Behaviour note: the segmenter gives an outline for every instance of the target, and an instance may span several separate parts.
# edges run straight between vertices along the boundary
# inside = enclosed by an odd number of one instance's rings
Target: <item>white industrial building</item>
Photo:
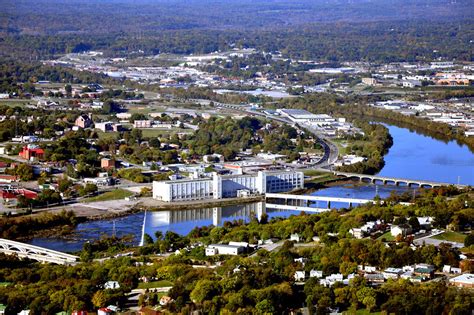
[[[215,172],[212,178],[198,179],[187,179],[171,181],[153,181],[153,198],[168,202],[228,198],[241,197],[262,194],[268,192],[273,193],[289,191],[296,189],[300,189],[304,187],[304,174],[301,172],[287,171],[274,171],[270,172],[258,172],[257,174],[245,175],[219,175]]]
[[[230,245],[220,244],[210,244],[210,245],[206,247],[205,252],[206,256],[223,255],[238,255],[244,252],[246,247],[238,245],[234,245],[228,244]]]

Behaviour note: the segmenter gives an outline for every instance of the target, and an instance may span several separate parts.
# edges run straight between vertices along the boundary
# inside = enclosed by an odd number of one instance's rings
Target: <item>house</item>
[[[413,273],[416,276],[422,277],[424,279],[431,279],[434,275],[434,270],[435,270],[434,266],[426,264],[416,264]]]
[[[22,151],[19,152],[19,156],[24,159],[29,161],[32,160],[40,160],[44,158],[44,150],[34,145],[30,145],[23,147]]]
[[[461,268],[454,268],[449,265],[444,265],[443,269],[443,273],[457,274],[461,274]]]
[[[205,252],[206,256],[223,255],[238,255],[244,252],[245,250],[245,246],[235,245],[215,244],[211,244],[206,247]]]
[[[419,221],[420,229],[426,230],[430,230],[432,226],[433,220],[433,218],[431,217],[417,217],[418,223]]]
[[[377,80],[374,78],[369,77],[365,77],[363,78],[362,79],[362,83],[369,86],[375,86],[377,84]]]
[[[305,271],[296,271],[294,275],[295,281],[297,282],[301,282],[305,280],[306,276],[306,275]]]
[[[343,282],[343,275],[339,273],[337,274],[332,274],[324,279],[320,279],[320,284],[326,287],[331,286],[337,282]]]
[[[365,235],[364,230],[363,232],[361,228],[351,228],[349,231],[350,234],[354,236],[352,237],[358,238],[356,239],[361,239],[365,237]]]
[[[23,310],[20,312],[16,314],[20,315],[29,315],[30,311],[31,310]]]
[[[0,315],[5,315],[6,306],[4,304],[0,304]]]
[[[404,237],[412,233],[411,227],[407,224],[402,224],[400,225],[392,225],[391,228],[391,235],[394,237],[398,237],[396,236],[401,235]]]
[[[385,278],[384,278],[383,274],[379,273],[366,273],[368,274],[364,274],[364,278],[368,281],[367,282],[375,284],[383,283],[385,282]]]
[[[107,169],[116,167],[115,166],[115,161],[114,159],[106,158],[102,158],[101,161],[101,168]]]
[[[457,287],[464,288],[474,288],[474,274],[467,273],[456,277],[449,280],[449,284]]]
[[[165,306],[173,302],[174,300],[170,297],[165,295],[161,297],[159,302],[161,306]]]
[[[390,268],[385,269],[382,274],[385,279],[397,279],[405,272],[401,269],[399,268],[394,268],[390,267]]]
[[[99,310],[98,308],[97,315],[109,315],[113,313],[112,310],[111,310],[107,308],[100,308]]]
[[[290,241],[294,241],[298,243],[300,242],[300,238],[299,234],[295,233],[293,234],[291,234],[290,237]]]
[[[87,128],[91,127],[93,123],[92,119],[92,115],[89,113],[88,115],[84,114],[80,115],[75,121],[75,126],[82,128]]]
[[[104,289],[118,289],[120,288],[120,284],[116,281],[107,281],[104,285]]]
[[[135,129],[136,128],[151,128],[152,122],[151,120],[135,120],[133,125]]]
[[[319,270],[314,270],[313,268],[310,272],[310,273],[309,277],[311,278],[315,277],[318,278],[322,278],[323,274],[323,272]]]

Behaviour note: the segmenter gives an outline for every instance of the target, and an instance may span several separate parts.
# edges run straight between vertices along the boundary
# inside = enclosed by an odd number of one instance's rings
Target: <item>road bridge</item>
[[[453,185],[454,184],[449,183],[445,183],[425,180],[407,179],[403,178],[387,177],[375,175],[368,175],[355,173],[339,172],[333,172],[333,174],[337,176],[344,177],[352,179],[357,179],[364,182],[368,182],[376,184],[380,183],[385,185],[390,184],[397,186],[402,185],[409,187],[416,187],[433,188],[437,187]],[[457,187],[461,188],[465,187],[465,185],[455,185]]]
[[[359,205],[369,203],[375,203],[376,201],[372,199],[350,198],[335,197],[325,196],[297,195],[290,194],[274,193],[265,194],[266,199],[282,199],[286,202],[296,200],[302,201],[307,203],[312,202],[317,202],[319,201],[327,203],[327,209],[331,208],[331,202],[346,203],[350,208],[354,205]],[[379,201],[382,203],[384,201]]]
[[[9,255],[16,255],[21,258],[26,258],[43,262],[67,265],[75,264],[79,259],[79,257],[72,255],[32,245],[0,238],[0,252]]]

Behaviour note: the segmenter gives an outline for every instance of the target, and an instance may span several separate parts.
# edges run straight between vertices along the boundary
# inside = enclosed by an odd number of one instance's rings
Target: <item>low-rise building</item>
[[[215,244],[211,244],[206,247],[205,252],[206,256],[223,255],[238,255],[244,253],[245,249],[245,247],[237,245]]]
[[[449,284],[457,287],[464,288],[474,288],[474,274],[468,273],[466,273],[453,278],[449,280]]]
[[[305,271],[296,271],[294,275],[295,280],[296,282],[300,282],[305,281],[306,275]]]

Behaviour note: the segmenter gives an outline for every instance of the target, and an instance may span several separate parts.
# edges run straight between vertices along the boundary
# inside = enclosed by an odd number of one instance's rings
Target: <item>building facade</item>
[[[289,191],[304,188],[304,176],[302,172],[296,172],[282,171],[276,172],[260,172],[250,175],[219,175],[214,173],[212,179],[208,178],[204,179],[189,179],[170,181],[157,181],[153,182],[153,198],[167,202],[230,198],[264,194],[268,192],[273,193]]]

